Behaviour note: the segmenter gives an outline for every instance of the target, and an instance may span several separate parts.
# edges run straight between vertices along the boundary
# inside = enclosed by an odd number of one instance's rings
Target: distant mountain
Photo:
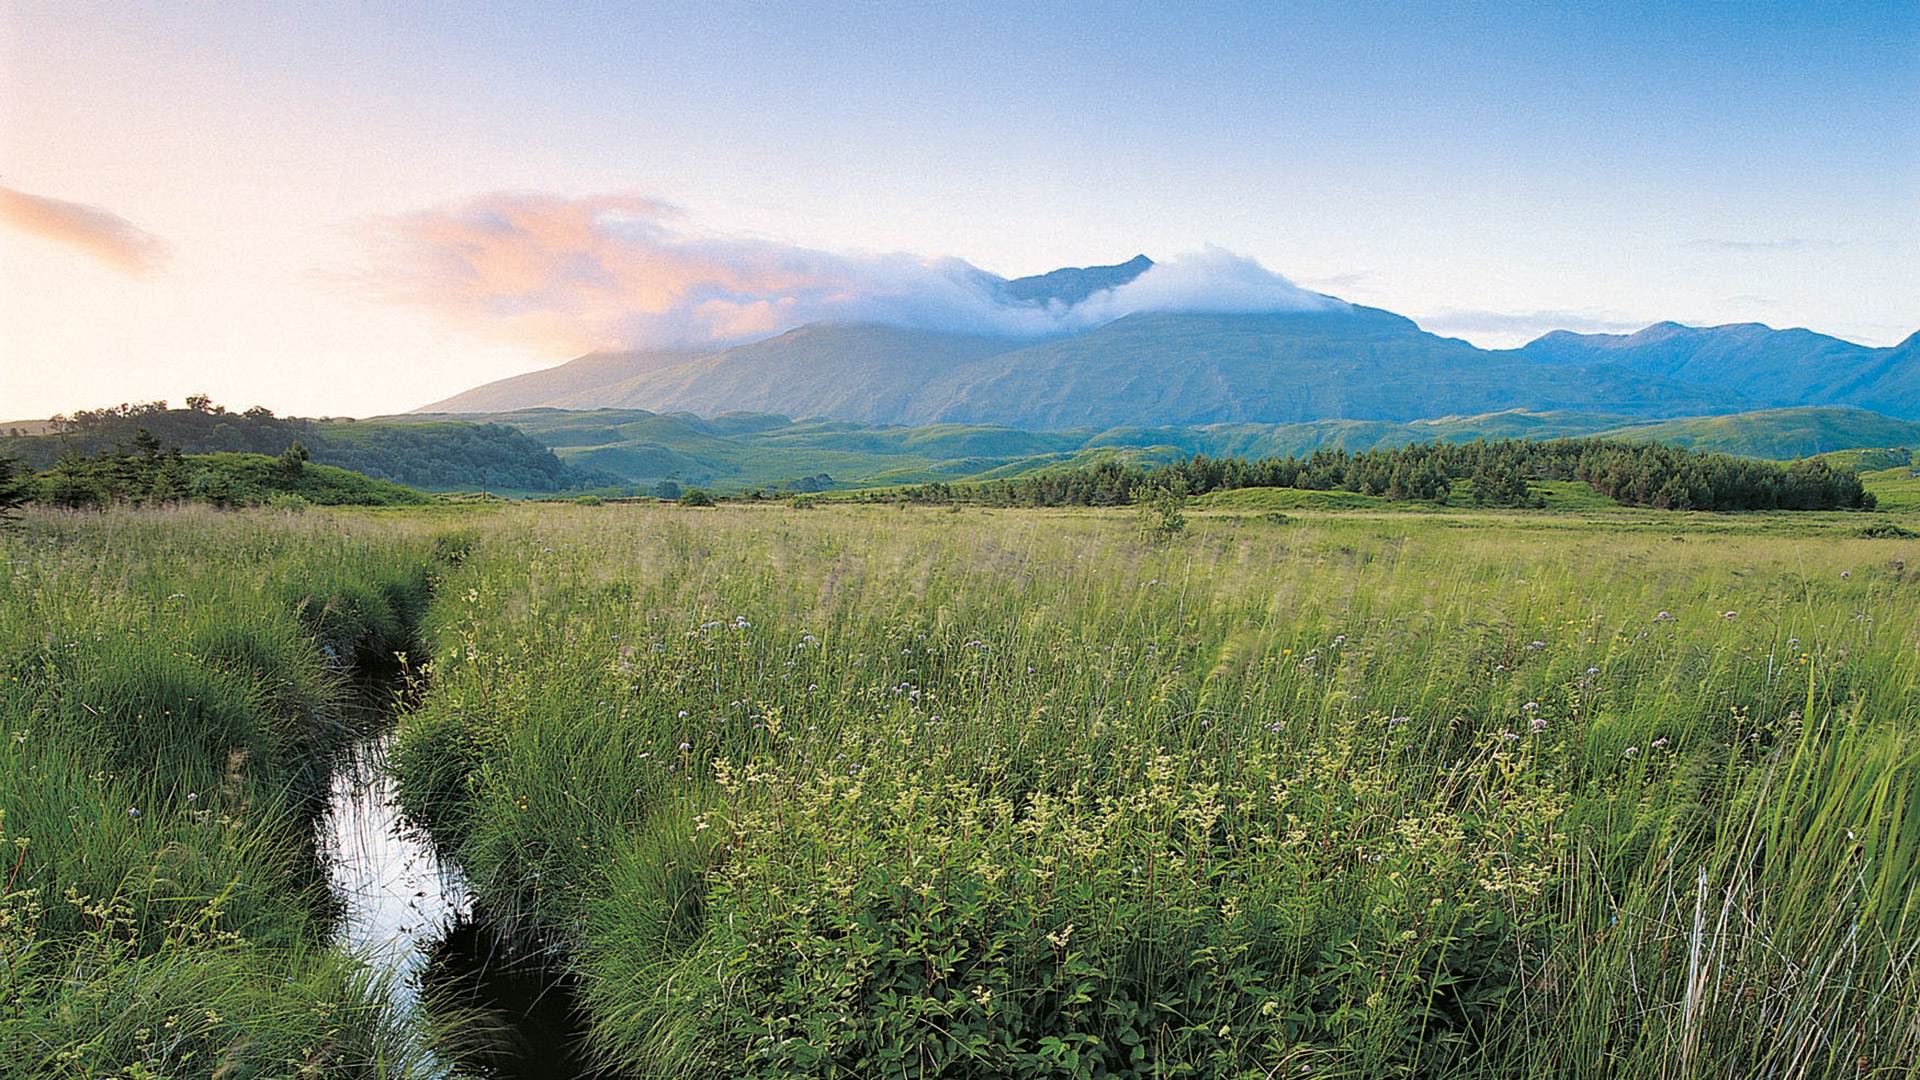
[[[545,403],[615,385],[640,374],[692,361],[711,351],[702,349],[667,349],[588,354],[558,366],[494,381],[431,404],[416,411],[447,413],[485,413],[541,406]]]
[[[1395,420],[1518,409],[1603,411],[1630,416],[1696,415],[1737,409],[1753,403],[1743,392],[1636,373],[1618,365],[1545,364],[1426,333],[1410,320],[1375,308],[1252,315],[1156,313],[1132,314],[1085,333],[1041,342],[873,325],[811,324],[772,338],[674,363],[668,354],[594,354],[550,370],[488,384],[420,410],[439,413],[501,412],[530,408],[632,408],[713,416],[726,412],[752,412],[892,424],[985,423],[1040,429],[1228,423],[1294,423],[1320,419]]]
[[[997,288],[1000,295],[1012,302],[1042,304],[1056,303],[1069,307],[1079,304],[1097,292],[1130,283],[1155,264],[1143,253],[1124,263],[1111,266],[1060,269],[1044,274],[1006,281]]]
[[[1711,387],[1734,388],[1768,405],[1846,405],[1900,417],[1920,419],[1920,333],[1886,349],[1863,346],[1803,329],[1777,330],[1753,323],[1697,328],[1664,321],[1630,335],[1550,333],[1513,352],[1517,356],[1546,364],[1569,365],[1614,364],[1631,371]]]
[[[927,387],[899,422],[999,423],[1041,429],[1134,424],[1295,423],[1321,419],[1398,420],[1514,409],[1597,409],[1631,415],[1685,415],[1736,408],[1746,400],[1738,392],[1709,390],[1602,366],[1575,368],[1534,364],[1426,333],[1406,318],[1376,309],[1356,307],[1341,310],[1250,315],[1157,313],[1132,314],[1084,334],[992,356]]]
[[[667,367],[646,371],[615,383],[529,404],[559,408],[636,407],[660,411],[687,411],[709,416],[727,412],[754,412],[823,417],[876,423],[907,422],[926,413],[920,402],[930,385],[945,382],[983,360],[1026,344],[1022,340],[871,325],[811,324],[778,336]]]
[[[1088,317],[1094,297],[1141,296],[1123,289],[1156,269],[1145,255],[1111,266],[1068,268],[1012,281],[981,272],[973,284],[1004,312],[1044,307],[1055,334],[1039,338],[861,324],[812,323],[770,338],[725,348],[592,354],[554,368],[487,384],[423,408],[434,413],[495,413],[527,408],[632,409],[705,415],[748,412],[882,424],[988,424],[1038,429],[1301,423],[1328,420],[1402,422],[1441,416],[1565,411],[1647,418],[1712,415],[1772,407],[1846,406],[1920,420],[1920,334],[1893,348],[1868,348],[1804,330],[1779,331],[1753,324],[1698,329],[1663,322],[1633,335],[1549,334],[1517,350],[1486,350],[1428,333],[1401,315],[1298,292],[1296,310],[1251,314],[1142,310],[1100,323]]]

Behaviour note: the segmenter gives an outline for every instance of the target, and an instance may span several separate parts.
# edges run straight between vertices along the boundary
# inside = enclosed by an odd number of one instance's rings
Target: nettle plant
[[[1091,1076],[1373,1074],[1447,1060],[1476,1037],[1476,1027],[1545,954],[1541,929],[1566,844],[1557,824],[1568,803],[1543,767],[1545,740],[1489,737],[1460,762],[1426,761],[1393,717],[1349,720],[1326,738],[1298,745],[1267,727],[1249,727],[1239,754],[1195,753],[1136,732],[1106,749],[987,769],[948,749],[904,761],[887,741],[849,740],[831,767],[797,771],[768,758],[717,768],[723,802],[698,817],[694,830],[712,836],[702,934],[652,975],[682,1003],[701,998],[706,1031],[689,1042],[758,1076]]]

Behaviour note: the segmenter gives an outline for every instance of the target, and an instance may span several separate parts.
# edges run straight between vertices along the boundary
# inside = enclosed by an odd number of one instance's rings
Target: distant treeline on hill
[[[1000,506],[1088,506],[1129,504],[1142,494],[1165,491],[1195,495],[1223,489],[1267,487],[1346,491],[1398,500],[1451,501],[1456,483],[1468,482],[1472,505],[1515,507],[1543,505],[1528,480],[1579,480],[1620,504],[1664,509],[1713,511],[1873,509],[1875,497],[1865,492],[1857,474],[1814,459],[1782,464],[1691,451],[1659,444],[1597,439],[1536,441],[1508,440],[1461,443],[1434,442],[1355,453],[1323,448],[1307,456],[1261,459],[1194,457],[1149,468],[1111,460],[1095,466],[971,484],[936,483],[905,489],[907,499],[935,503],[966,502]]]
[[[309,463],[307,451],[297,440],[277,457],[250,453],[182,454],[178,447],[164,447],[152,433],[139,428],[130,447],[87,454],[72,450],[65,452],[45,471],[36,471],[12,458],[0,457],[0,523],[5,523],[19,506],[31,502],[71,509],[88,509],[120,504],[208,503],[219,506],[267,506],[295,509],[312,505],[418,505],[433,502],[434,498],[414,489],[337,467]]]
[[[66,452],[91,455],[128,449],[142,428],[164,446],[177,447],[186,454],[249,453],[277,456],[296,442],[305,447],[313,462],[352,470],[375,478],[432,490],[477,489],[543,492],[578,490],[618,482],[618,477],[565,465],[550,450],[518,430],[503,425],[457,422],[395,423],[279,417],[261,406],[231,413],[203,395],[193,395],[182,409],[169,409],[166,402],[132,404],[53,417],[51,432],[35,434],[0,433],[0,456],[16,458],[36,469],[47,470]]]

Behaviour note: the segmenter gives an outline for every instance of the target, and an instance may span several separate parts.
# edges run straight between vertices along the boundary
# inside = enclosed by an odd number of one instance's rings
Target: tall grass
[[[327,945],[333,913],[314,855],[313,832],[332,759],[363,733],[364,721],[341,707],[349,663],[411,644],[410,626],[426,605],[436,562],[422,524],[347,517],[244,515],[182,509],[78,515],[49,512],[29,515],[21,532],[0,537],[0,732],[0,1074],[12,1076],[404,1076],[419,1056],[387,1011],[387,989],[371,968]]]
[[[433,688],[404,724],[395,757],[404,806],[452,851],[489,907],[561,947],[585,979],[597,1052],[638,1075],[883,1076],[1910,1075],[1920,1046],[1916,892],[1915,598],[1905,544],[1851,538],[1851,523],[1809,517],[1787,532],[1749,521],[1707,537],[1675,515],[1647,515],[1638,528],[1518,515],[1194,520],[1174,543],[1148,546],[1124,513],[737,509],[549,508],[494,517],[429,614]]]

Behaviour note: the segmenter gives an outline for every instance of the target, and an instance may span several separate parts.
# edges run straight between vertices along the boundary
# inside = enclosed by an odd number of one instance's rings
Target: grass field
[[[311,817],[333,755],[364,732],[338,707],[343,672],[405,650],[424,678],[391,757],[406,809],[464,869],[485,907],[554,949],[584,985],[594,1054],[624,1075],[803,1077],[1913,1076],[1920,1067],[1920,751],[1915,694],[1920,673],[1920,542],[1893,473],[1869,477],[1891,513],[1709,514],[1626,510],[1550,489],[1546,512],[1332,503],[1243,491],[1193,501],[1179,530],[1135,510],[1001,510],[882,505],[480,506],[377,511],[32,513],[0,542],[0,719],[0,1075],[90,1076],[418,1076],[421,1045],[367,966],[325,945],[333,921],[311,854]]]
[[[332,759],[365,731],[360,715],[343,708],[344,673],[410,647],[439,562],[422,519],[223,513],[204,508],[96,513],[30,512],[21,532],[0,534],[0,855],[0,1077],[396,1077],[412,1075],[422,1059],[373,969],[327,945],[334,913],[311,843]]]
[[[548,508],[494,514],[429,616],[433,686],[403,727],[397,759],[405,804],[462,864],[492,909],[556,942],[585,978],[598,1054],[637,1075],[864,1076],[1910,1076],[1920,1047],[1920,831],[1913,541],[1862,538],[1863,515],[1408,513],[1228,505],[1161,544],[1144,540],[1136,513],[890,507]]]

